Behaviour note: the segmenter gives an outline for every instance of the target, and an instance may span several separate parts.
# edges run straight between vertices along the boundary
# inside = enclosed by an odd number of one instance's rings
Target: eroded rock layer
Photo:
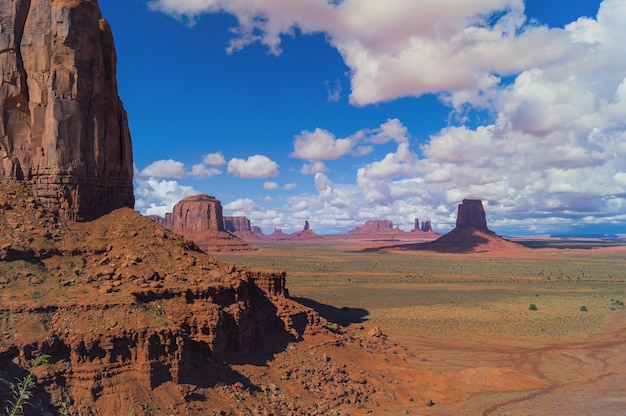
[[[126,113],[118,96],[116,78],[116,55],[111,29],[102,17],[96,0],[0,0],[0,75],[3,81],[0,87],[0,112],[2,116],[0,127],[0,183],[26,182],[30,185],[31,193],[47,208],[70,220],[89,220],[123,206],[134,207],[132,148]]]
[[[225,220],[222,214],[221,202],[213,196],[201,194],[185,198],[175,205],[171,213],[167,213],[165,217],[149,216],[152,220],[165,227],[184,236],[193,241],[203,250],[209,252],[232,251],[243,251],[256,249],[254,247],[227,231]]]
[[[37,370],[36,378],[46,402],[37,413],[123,415],[139,403],[151,403],[160,409],[150,414],[208,414],[189,412],[184,406],[195,386],[210,387],[237,381],[237,376],[228,366],[228,360],[245,360],[246,355],[263,351],[272,354],[319,325],[319,316],[312,310],[289,299],[286,292],[284,271],[256,270],[220,262],[202,252],[191,242],[143,217],[133,209],[121,208],[90,222],[64,223],[30,197],[24,184],[0,185],[0,367],[0,403],[6,403],[10,394],[9,382],[23,376],[33,357],[42,353],[51,355],[50,363]],[[179,403],[178,410],[165,408],[164,402]]]

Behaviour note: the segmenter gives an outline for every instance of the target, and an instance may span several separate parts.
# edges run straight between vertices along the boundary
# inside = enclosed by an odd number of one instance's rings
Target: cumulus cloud
[[[360,130],[345,138],[337,138],[330,132],[324,129],[318,128],[312,132],[304,131],[297,135],[293,143],[294,149],[290,156],[295,158],[307,160],[313,162],[302,167],[301,173],[306,174],[324,173],[327,169],[322,160],[336,160],[346,155],[361,156],[371,153],[374,149],[372,145],[383,144],[392,141],[399,143],[407,143],[409,136],[406,127],[397,119],[389,119],[377,128]]]
[[[184,178],[186,175],[184,163],[170,159],[165,160],[158,160],[152,163],[142,170],[140,171],[139,175],[143,177],[162,178]]]
[[[154,215],[165,216],[165,214],[172,211],[175,204],[185,197],[200,193],[193,188],[194,187],[182,185],[176,181],[154,179],[156,178],[142,179],[136,179],[135,193],[137,197],[136,204],[136,208],[148,215]]]
[[[312,160],[334,160],[339,158],[348,153],[352,147],[351,139],[337,139],[328,131],[317,127],[313,132],[304,131],[294,139],[294,150],[290,156],[301,159]]]
[[[573,53],[568,36],[561,30],[526,24],[523,0],[445,0],[434,2],[420,2],[409,0],[345,0],[338,2],[303,0],[296,2],[226,0],[154,0],[149,3],[151,8],[179,18],[185,17],[191,20],[203,13],[227,12],[237,17],[238,23],[228,50],[235,51],[257,41],[267,46],[272,53],[280,54],[280,35],[291,34],[296,27],[303,33],[325,32],[328,36],[329,42],[338,50],[351,71],[351,102],[360,106],[405,96],[448,91],[460,92],[479,89],[492,74],[510,75],[530,67],[562,61]],[[583,20],[576,28],[578,37],[586,41],[590,35]],[[601,37],[601,32],[594,30],[595,37]]]
[[[300,170],[300,174],[301,173],[305,175],[313,175],[317,173],[324,173],[328,171],[328,169],[323,161],[315,161],[315,162],[308,164],[304,164]]]
[[[229,161],[227,167],[228,173],[238,177],[247,178],[265,178],[278,176],[278,164],[267,157],[263,155],[254,155],[247,158],[247,160],[234,158]]]
[[[286,204],[301,215],[311,215],[329,227],[339,227],[357,219],[385,216],[407,224],[407,217],[430,215],[434,225],[447,226],[454,222],[455,205],[465,197],[478,197],[489,203],[490,220],[502,227],[532,227],[560,225],[575,218],[591,221],[620,219],[626,205],[626,52],[623,40],[626,36],[626,4],[620,0],[603,0],[596,18],[583,17],[562,28],[551,28],[526,21],[523,0],[443,0],[431,3],[408,0],[345,0],[338,2],[303,0],[296,2],[225,0],[186,1],[154,0],[150,7],[180,17],[194,18],[201,14],[222,11],[235,15],[239,21],[229,49],[235,50],[255,41],[263,42],[273,53],[280,53],[280,36],[297,28],[303,33],[324,32],[331,45],[337,49],[350,69],[351,84],[350,101],[359,106],[434,92],[460,116],[431,137],[417,149],[411,149],[409,132],[399,120],[392,119],[377,128],[360,130],[343,139],[322,128],[302,132],[294,139],[292,157],[308,161],[300,172],[312,175],[317,194],[301,194]],[[323,162],[369,153],[383,143],[396,143],[396,150],[360,166],[351,183],[333,183]],[[489,114],[482,125],[463,125],[463,112],[479,109]]]
[[[215,175],[218,175],[222,173],[219,169],[212,167],[208,167],[203,163],[192,165],[192,169],[189,173],[189,175],[198,179],[203,178],[210,178]]]
[[[225,165],[226,161],[222,153],[223,152],[218,152],[209,154],[203,156],[202,162],[205,164],[214,166],[218,166]]]
[[[264,183],[263,188],[263,189],[270,190],[274,190],[279,188],[279,186],[276,182],[268,181]]]

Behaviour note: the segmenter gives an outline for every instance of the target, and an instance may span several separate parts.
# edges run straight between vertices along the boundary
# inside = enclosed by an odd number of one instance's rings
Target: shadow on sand
[[[457,254],[473,253],[477,252],[480,247],[490,242],[489,239],[479,235],[468,235],[463,238],[455,239],[450,238],[446,239],[441,238],[437,240],[429,242],[413,243],[406,243],[367,248],[363,249],[362,252],[379,252],[389,250],[414,251],[427,251],[440,253]]]
[[[313,309],[321,316],[329,322],[336,324],[343,327],[346,327],[354,323],[362,323],[366,321],[369,313],[366,309],[358,308],[351,308],[345,307],[339,308],[329,305],[320,303],[312,299],[300,297],[291,297],[289,298],[303,305]]]

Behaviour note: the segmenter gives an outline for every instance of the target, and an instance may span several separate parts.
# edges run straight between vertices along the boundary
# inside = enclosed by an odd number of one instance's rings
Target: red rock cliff
[[[0,87],[0,110],[2,117],[0,128],[0,183],[28,182],[34,196],[49,209],[70,220],[90,220],[121,206],[134,207],[132,148],[126,113],[118,96],[116,80],[116,56],[111,29],[102,17],[96,0],[0,0],[0,75],[3,81]]]
[[[202,194],[184,198],[184,199],[174,206],[171,218],[171,229],[176,232],[185,231],[191,232],[208,230],[225,231],[221,203],[215,197]]]
[[[473,227],[479,230],[487,232],[489,231],[487,227],[486,216],[481,200],[464,199],[462,203],[458,207],[458,211],[456,225],[456,229],[462,229],[470,227]]]

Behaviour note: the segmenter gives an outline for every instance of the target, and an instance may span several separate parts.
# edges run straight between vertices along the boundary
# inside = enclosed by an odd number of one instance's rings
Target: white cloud
[[[303,166],[301,170],[303,174],[325,173],[327,169],[321,160],[336,160],[346,155],[361,156],[371,153],[374,149],[373,144],[383,144],[392,141],[399,143],[407,143],[409,138],[407,128],[397,119],[389,119],[377,128],[360,130],[348,137],[338,139],[331,133],[325,129],[317,128],[313,132],[305,131],[296,136],[293,143],[294,151],[289,155],[295,158],[307,160],[313,162]]]
[[[184,163],[170,159],[165,160],[158,160],[152,163],[142,170],[140,171],[139,175],[143,177],[162,178],[184,178],[186,175]]]
[[[226,160],[221,152],[218,152],[209,154],[203,156],[202,162],[205,164],[215,166],[219,166],[224,165],[226,164]]]
[[[222,173],[219,169],[212,167],[208,167],[203,163],[192,165],[192,169],[189,175],[194,177],[198,179],[203,178],[210,178],[215,175],[218,175]]]
[[[300,170],[300,173],[307,175],[313,175],[317,173],[325,173],[329,170],[328,169],[324,163],[325,162],[319,161],[315,161],[315,162],[308,164],[304,164]]]
[[[290,156],[301,159],[312,160],[310,161],[321,160],[333,160],[338,159],[349,152],[352,147],[351,139],[337,139],[330,133],[326,130],[318,128],[312,132],[308,131],[301,132],[294,141],[294,150]]]
[[[259,0],[252,2],[245,0],[153,0],[149,4],[152,9],[161,11],[179,18],[183,16],[191,19],[203,13],[227,12],[237,17],[238,25],[234,30],[235,34],[228,49],[233,52],[257,40],[266,45],[272,53],[280,53],[280,35],[293,33],[295,27],[306,33],[323,32],[327,34],[329,41],[340,53],[351,72],[351,102],[360,106],[405,96],[448,91],[466,91],[478,88],[490,74],[510,75],[530,67],[558,62],[574,53],[564,31],[526,24],[523,0],[444,0],[433,2],[406,0],[345,0],[338,2],[303,0],[296,2],[279,2],[275,0]],[[582,21],[571,30],[578,39],[588,40],[590,29],[585,30],[586,21]]]
[[[136,179],[135,193],[137,197],[136,208],[141,210],[145,215],[156,215],[163,216],[167,213],[172,211],[175,204],[185,197],[200,193],[193,188],[194,187],[182,185],[175,181],[159,180],[152,177],[147,179]]]
[[[263,155],[252,155],[246,160],[234,158],[229,161],[227,166],[228,172],[235,176],[246,178],[265,178],[278,176],[278,165],[268,157]]]
[[[284,191],[285,190],[292,190],[297,188],[297,184],[295,183],[288,183],[283,186]]]
[[[626,186],[626,173],[621,171],[618,171],[613,177],[613,179],[620,184]]]
[[[457,204],[465,197],[481,198],[489,203],[488,220],[501,226],[522,227],[561,226],[574,218],[585,218],[590,223],[620,219],[626,205],[626,122],[626,24],[626,3],[621,0],[604,0],[596,18],[581,18],[560,29],[526,23],[523,0],[444,0],[433,2],[406,0],[346,0],[331,3],[317,0],[292,2],[231,0],[184,1],[163,0],[151,2],[153,8],[179,16],[195,17],[201,13],[223,11],[236,15],[239,20],[231,50],[259,40],[276,53],[280,53],[280,35],[298,28],[304,33],[325,32],[331,45],[339,51],[351,72],[351,103],[362,105],[433,92],[455,111],[452,124],[431,136],[420,148],[420,159],[410,146],[409,133],[400,120],[392,119],[376,128],[360,130],[342,139],[327,130],[304,131],[294,139],[292,157],[309,161],[299,172],[314,175],[315,194],[298,194],[285,205],[295,212],[327,227],[340,227],[384,216],[402,224],[410,223],[412,216],[427,217],[442,228],[453,223]],[[360,166],[356,174],[342,183],[331,181],[324,161],[373,153],[376,146],[395,142],[398,149]],[[485,111],[488,120],[477,126],[462,125],[466,114],[476,109]],[[257,210],[257,217],[270,221]],[[278,222],[291,220],[281,216]]]
[[[274,190],[279,188],[279,186],[276,182],[268,181],[264,183],[263,188],[263,189],[270,190]]]

